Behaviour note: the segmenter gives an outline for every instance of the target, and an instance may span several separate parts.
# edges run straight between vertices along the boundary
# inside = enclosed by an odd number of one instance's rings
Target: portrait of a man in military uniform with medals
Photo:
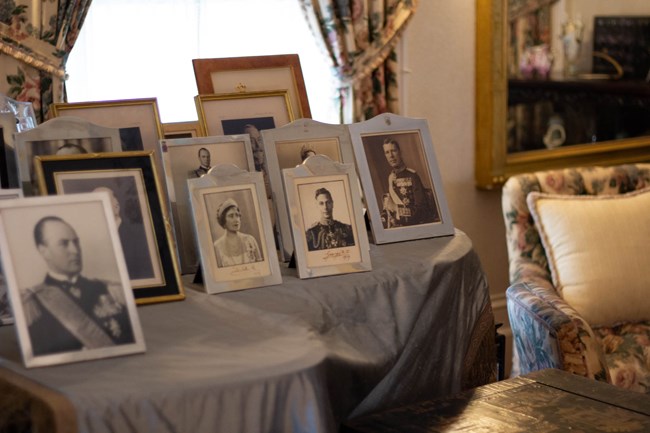
[[[337,220],[333,218],[334,204],[331,192],[326,188],[323,187],[316,190],[314,197],[316,204],[320,214],[320,219],[312,224],[306,231],[307,246],[309,251],[325,250],[329,249],[354,246],[355,244],[352,226]]]
[[[12,275],[10,293],[21,310],[16,317],[22,349],[27,362],[45,365],[144,351],[144,344],[125,262],[117,258],[119,237],[108,225],[113,213],[107,208],[108,201],[104,202],[105,193],[93,193],[86,196],[90,198],[79,207],[54,204],[38,206],[33,214],[27,206],[21,209],[2,209],[3,229],[10,249]],[[41,197],[45,199],[65,198],[70,201],[83,199],[70,196]]]

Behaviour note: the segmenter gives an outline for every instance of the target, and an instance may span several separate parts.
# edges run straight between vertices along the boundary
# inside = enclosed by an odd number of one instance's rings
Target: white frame
[[[377,244],[453,235],[454,227],[448,207],[428,125],[426,119],[409,118],[386,112],[366,121],[348,125],[356,159],[375,244]],[[377,178],[377,167],[371,167],[369,157],[376,161],[381,159],[378,155],[383,155],[382,141],[386,138],[404,138],[406,143],[410,145],[408,149],[401,143],[403,157],[407,167],[418,164],[425,169],[421,171],[416,171],[425,187],[430,186],[439,221],[429,222],[399,227],[385,228],[382,219],[378,196],[383,187],[388,185],[387,176],[374,182],[372,177]],[[367,154],[364,144],[373,142],[369,147],[377,150],[371,155]],[[387,165],[381,170],[391,172],[385,158],[380,163]],[[407,155],[406,151],[415,149],[418,155]]]
[[[59,141],[66,142],[87,139],[107,139],[111,143],[105,144],[111,148],[103,150],[103,152],[121,152],[119,129],[101,126],[81,118],[73,117],[63,117],[49,120],[28,131],[15,134],[15,145],[20,183],[25,196],[35,195],[37,191],[37,181],[34,157],[53,154],[34,154],[32,147],[34,142],[55,142]],[[87,148],[88,153],[97,153]]]
[[[11,313],[11,309],[9,303],[9,298],[6,281],[0,262],[0,326],[5,325],[10,325],[14,323],[13,315]],[[23,191],[19,188],[13,188],[11,189],[0,189],[0,200],[9,200],[23,197]]]
[[[270,214],[267,204],[263,177],[262,173],[245,171],[231,164],[221,164],[214,167],[201,178],[188,180],[196,233],[199,244],[204,290],[211,294],[281,284],[282,278],[274,241]],[[211,228],[210,219],[215,220],[215,213],[209,212],[206,195],[216,194],[219,200],[226,196],[230,197],[235,194],[248,194],[255,210],[253,214],[257,225],[255,229],[258,236],[258,246],[262,255],[262,261],[238,265],[218,266],[214,244],[214,232]],[[251,215],[250,210],[240,209],[244,213]],[[213,199],[212,206],[217,202]]]
[[[211,162],[213,166],[219,163],[230,163],[248,171],[254,171],[253,157],[250,138],[248,134],[193,138],[173,139],[160,140],[160,149],[163,159],[164,174],[167,187],[169,212],[173,222],[176,243],[182,274],[196,272],[199,259],[198,249],[191,210],[192,209],[187,184],[187,172],[184,168],[187,164],[187,153],[193,153],[192,166],[197,167],[198,150],[206,147],[214,158]],[[237,156],[233,152],[240,147]],[[182,180],[179,174],[184,174]]]
[[[145,352],[145,345],[143,335],[115,222],[112,212],[108,194],[102,192],[59,196],[48,196],[0,201],[0,252],[3,258],[13,313],[24,364],[28,368],[103,358]],[[84,267],[108,273],[110,269],[110,257],[114,258],[112,279],[118,280],[122,287],[121,294],[125,303],[134,339],[133,343],[129,343],[72,351],[39,355],[35,355],[28,329],[26,315],[23,305],[21,282],[27,280],[25,269],[26,258],[38,254],[33,243],[33,224],[45,215],[57,215],[72,226],[79,235],[81,241]],[[81,271],[92,278],[92,271]],[[93,237],[92,241],[85,241],[86,236]],[[89,244],[93,246],[92,250],[87,248]],[[28,282],[24,287],[32,287]],[[97,253],[103,250],[104,254]],[[34,251],[25,250],[30,248]]]
[[[307,158],[303,164],[291,169],[283,169],[283,174],[294,243],[294,253],[298,274],[301,279],[348,273],[371,271],[371,267],[369,245],[356,172],[353,165],[338,163],[323,155],[315,155]],[[337,214],[345,216],[352,228],[355,245],[319,250],[309,250],[306,236],[307,224],[312,222],[313,218],[306,222],[307,206],[313,207],[315,201],[314,193],[319,187],[335,185],[338,191],[342,193],[344,205],[341,205],[341,195],[329,189],[335,203],[334,210],[334,219],[348,224],[345,219],[337,218]]]
[[[292,232],[289,221],[289,214],[282,175],[282,170],[286,168],[292,168],[302,163],[298,149],[297,158],[293,164],[285,158],[284,152],[277,147],[290,146],[301,147],[307,143],[318,154],[324,154],[336,162],[354,164],[355,160],[349,133],[347,126],[319,122],[311,119],[299,119],[281,127],[261,131],[267,168],[272,192],[272,199],[276,213],[276,225],[279,225],[280,245],[281,258],[285,261],[289,261],[293,252]],[[336,153],[331,147],[337,146]]]

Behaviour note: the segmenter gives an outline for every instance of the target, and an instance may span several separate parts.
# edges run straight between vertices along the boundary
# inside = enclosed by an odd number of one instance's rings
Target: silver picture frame
[[[293,253],[292,233],[282,175],[282,169],[293,168],[301,164],[308,156],[316,154],[326,155],[335,162],[355,164],[354,155],[348,129],[345,125],[330,124],[302,118],[281,127],[261,131],[264,146],[264,150],[272,194],[272,200],[276,213],[276,229],[279,233],[280,253],[283,261],[289,261]]]
[[[262,173],[246,171],[232,164],[221,164],[212,168],[207,174],[200,178],[187,180],[194,218],[194,224],[200,252],[203,287],[206,293],[211,294],[282,284],[282,279],[279,262],[274,243],[270,212],[267,203],[264,182]]]
[[[62,196],[44,196],[0,201],[0,250],[19,342],[24,363],[27,368],[89,360],[145,352],[145,343],[108,194],[97,192]]]
[[[377,244],[453,235],[454,227],[448,206],[430,133],[426,119],[410,118],[388,113],[384,113],[366,121],[348,125],[352,142],[374,241]]]
[[[5,325],[10,325],[14,323],[14,321],[10,306],[6,280],[3,270],[1,260],[0,262],[0,326]],[[0,189],[0,200],[7,200],[21,198],[23,197],[23,191],[19,188],[13,188],[9,189]]]
[[[295,260],[299,278],[303,279],[324,276],[368,271],[372,270],[368,238],[364,220],[358,180],[354,165],[335,162],[323,155],[315,155],[307,158],[303,164],[291,169],[283,169],[283,175],[293,238]]]
[[[160,152],[163,158],[163,164],[169,202],[169,210],[173,224],[181,270],[183,274],[196,273],[200,259],[197,240],[195,234],[187,179],[201,177],[206,171],[201,162],[201,157],[207,155],[210,167],[218,164],[233,164],[247,171],[255,171],[250,138],[248,134],[160,140]]]
[[[92,154],[110,152],[122,152],[119,129],[101,126],[81,118],[71,116],[51,119],[28,131],[16,133],[14,137],[20,183],[25,195],[30,196],[38,194],[38,190],[34,157],[39,156],[76,154]]]

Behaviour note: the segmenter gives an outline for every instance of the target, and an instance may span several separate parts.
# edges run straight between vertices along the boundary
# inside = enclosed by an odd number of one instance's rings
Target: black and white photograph
[[[316,155],[307,159],[305,163],[294,168],[283,170],[294,242],[294,253],[300,279],[346,273],[367,271],[371,269],[368,242],[356,173],[352,164],[342,164],[331,160],[323,155]]]
[[[55,118],[47,121],[32,129],[15,135],[15,143],[20,179],[25,196],[35,195],[38,189],[35,172],[34,157],[38,156],[87,154],[117,152],[121,151],[119,132],[117,128],[104,127],[76,117],[68,117],[64,118]]]
[[[258,287],[281,283],[278,257],[273,244],[272,225],[264,193],[261,173],[245,171],[231,164],[223,164],[216,167],[203,177],[188,181],[190,192],[195,225],[200,251],[203,279],[207,293],[212,293]]]
[[[403,132],[398,133],[371,135],[366,135],[362,137],[365,153],[367,158],[376,198],[381,205],[382,225],[386,229],[438,222],[441,220],[429,173],[426,169],[426,161],[420,137],[417,132]]]
[[[210,169],[218,164],[233,164],[247,171],[254,170],[253,159],[249,137],[244,134],[182,139],[175,139],[161,140],[161,149],[165,171],[165,175],[181,268],[183,274],[196,272],[200,259],[192,220],[191,207],[187,184],[187,180],[201,177],[207,174]]]
[[[2,267],[2,263],[0,260],[0,326],[5,325],[9,325],[14,323],[13,316],[11,312],[11,308],[9,303],[7,287],[6,281]],[[6,200],[19,198],[23,196],[21,189],[0,189],[0,200]]]
[[[96,191],[106,191],[111,199],[112,214],[119,228],[135,298],[138,304],[181,300],[185,298],[167,204],[164,199],[154,160],[154,151],[132,151],[111,153],[59,156],[38,156],[35,161],[41,195],[65,195]]]
[[[135,289],[160,285],[164,282],[152,222],[142,175],[138,169],[99,172],[77,173],[60,173],[55,176],[57,191],[62,194],[104,191],[109,194],[111,206],[115,219],[132,287]]]
[[[145,345],[126,268],[119,244],[115,223],[107,193],[95,193],[50,197],[36,197],[26,200],[14,200],[0,201],[0,229],[3,235],[0,246],[20,344],[26,368],[143,352]]]
[[[448,208],[429,130],[425,119],[408,118],[390,113],[385,113],[366,121],[348,125],[358,168],[374,239],[377,244],[440,236],[453,235],[454,229]]]

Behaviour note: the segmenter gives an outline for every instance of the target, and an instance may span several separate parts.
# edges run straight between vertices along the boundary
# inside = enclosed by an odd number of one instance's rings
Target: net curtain
[[[356,122],[369,119],[384,112],[398,113],[398,66],[395,48],[399,38],[416,9],[418,0],[299,0],[311,29],[333,62],[336,75],[340,82],[341,122],[346,123]]]
[[[24,0],[0,0],[0,92],[16,100],[32,102],[38,123],[47,119],[47,112],[52,102],[61,102],[64,97],[65,62],[76,40],[92,0]]]

